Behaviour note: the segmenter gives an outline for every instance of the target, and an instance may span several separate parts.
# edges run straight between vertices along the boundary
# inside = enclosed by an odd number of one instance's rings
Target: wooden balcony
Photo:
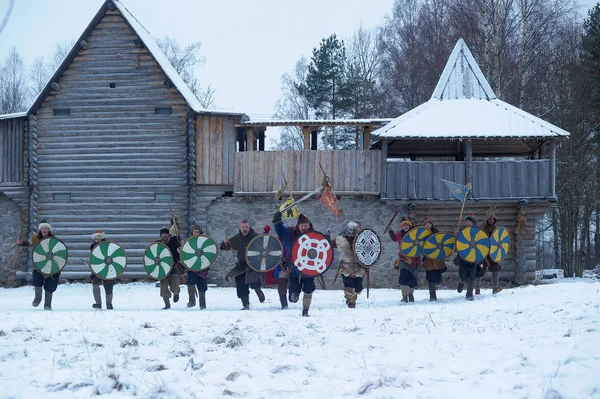
[[[336,193],[353,194],[359,195],[364,194],[379,195],[381,182],[381,150],[349,150],[327,151],[303,150],[305,151],[283,151],[279,152],[259,151],[237,152],[235,158],[234,192],[238,194],[250,194],[257,195],[273,193],[284,186],[284,176],[288,183],[288,189],[295,192],[302,192],[311,191],[320,186],[323,178],[323,173],[320,164],[331,180]]]

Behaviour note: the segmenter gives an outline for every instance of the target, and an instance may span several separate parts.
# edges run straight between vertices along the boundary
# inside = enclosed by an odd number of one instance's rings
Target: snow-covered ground
[[[210,288],[207,294],[208,310],[186,309],[187,293],[170,311],[161,311],[162,301],[154,284],[139,283],[115,286],[114,311],[92,309],[91,284],[59,285],[51,311],[30,307],[34,288],[0,289],[0,398],[85,398],[96,395],[111,398],[136,397],[149,398],[327,398],[350,397],[390,398],[600,398],[600,282],[580,279],[576,281],[505,290],[494,297],[488,288],[471,303],[454,291],[439,291],[440,302],[430,304],[427,291],[416,291],[416,304],[400,304],[399,290],[371,290],[369,300],[362,293],[356,309],[345,308],[342,291],[315,291],[310,319],[300,317],[300,302],[280,311],[276,290],[266,289],[267,301],[261,305],[252,293],[252,309],[244,312],[233,288]]]

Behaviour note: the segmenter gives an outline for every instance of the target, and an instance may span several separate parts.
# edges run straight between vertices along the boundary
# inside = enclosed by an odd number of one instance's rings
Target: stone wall
[[[411,215],[419,224],[425,216],[431,216],[438,229],[443,232],[451,232],[455,230],[461,206],[459,201],[443,202],[418,202],[413,212],[409,211],[410,201],[386,202],[376,197],[346,196],[339,199],[340,207],[344,210],[347,220],[359,220],[364,227],[373,229],[378,234],[383,246],[383,251],[377,263],[371,268],[370,279],[370,288],[398,288],[398,273],[392,266],[399,250],[398,245],[390,239],[387,233],[383,235],[384,228],[395,211],[396,207],[400,207],[401,211],[392,225],[394,231],[398,229],[402,214]],[[261,233],[264,226],[271,223],[272,216],[281,204],[270,197],[224,197],[216,200],[207,208],[207,233],[220,243],[226,235],[230,237],[238,232],[239,221],[248,219],[257,232]],[[316,198],[300,204],[299,208],[312,222],[316,230],[326,233],[330,229],[332,237],[345,229],[344,218],[336,218]],[[235,252],[221,252],[209,275],[210,282],[222,286],[233,285],[224,280],[225,273],[235,265]],[[528,219],[525,227],[528,232],[525,242],[528,256],[535,263],[535,223],[545,211],[544,206],[537,204],[529,208],[537,213]],[[512,203],[497,204],[497,213],[499,224],[508,228],[513,240],[517,205],[516,201]],[[500,278],[505,281],[513,281],[515,273],[514,243],[507,257],[502,263]],[[464,214],[474,213],[481,220],[490,206],[489,202],[470,201],[464,210]],[[326,288],[342,289],[341,277],[333,284],[339,261],[337,258],[330,270],[325,273]],[[455,288],[457,279],[457,268],[447,259],[448,272],[444,273],[442,286]],[[422,269],[418,280],[420,288],[426,287],[425,274]],[[483,281],[489,280],[491,273],[487,273]],[[295,224],[295,220],[286,222],[288,226]],[[535,266],[530,274],[534,277]],[[335,250],[335,258],[339,256]]]
[[[374,229],[380,237],[383,243],[383,252],[378,261],[372,268],[370,286],[388,288],[397,286],[398,272],[393,269],[392,265],[398,250],[397,244],[391,241],[388,235],[382,235],[384,227],[394,213],[395,205],[385,204],[378,199],[365,199],[356,196],[340,198],[340,205],[344,212],[347,219],[360,221],[364,227]],[[212,203],[208,209],[208,219],[207,233],[220,243],[226,235],[230,237],[238,232],[239,221],[247,218],[257,232],[262,233],[263,227],[267,224],[272,225],[271,220],[280,203],[269,197],[255,197],[251,202],[241,197],[220,198]],[[323,206],[320,201],[312,199],[301,204],[300,209],[312,222],[316,230],[325,233],[329,230],[332,236],[344,230],[345,226],[344,218],[335,218],[330,211]],[[209,274],[211,282],[221,286],[230,284],[224,280],[224,276],[235,263],[235,252],[220,252]],[[340,276],[334,287],[333,282],[339,261],[335,259],[334,264],[324,275],[327,289],[334,288],[339,289],[343,287]],[[284,221],[288,226],[295,225],[296,220]],[[335,258],[339,256],[335,250]],[[398,223],[394,222],[396,229]]]
[[[9,199],[4,195],[0,194],[0,286],[11,286],[20,285],[22,282],[15,280],[15,273],[21,269],[21,265],[26,265],[27,248],[23,247],[19,248],[16,244],[19,235],[21,224],[21,209],[16,203]]]

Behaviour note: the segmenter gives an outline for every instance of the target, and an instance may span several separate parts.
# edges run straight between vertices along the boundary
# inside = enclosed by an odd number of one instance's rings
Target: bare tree
[[[27,83],[25,65],[22,57],[14,46],[9,52],[2,65],[0,71],[0,114],[5,114],[19,112],[25,110],[27,105]]]
[[[44,59],[44,57],[40,56],[35,59],[29,69],[29,96],[31,103],[44,88],[49,81],[51,72],[50,72],[49,68]]]
[[[205,90],[196,75],[195,68],[205,63],[205,57],[200,55],[201,42],[195,42],[182,47],[177,40],[168,36],[166,36],[156,42],[174,68],[181,77],[184,82],[198,99],[202,106],[208,109],[214,105],[216,90],[209,83]]]
[[[293,74],[284,74],[281,78],[281,86],[282,96],[277,102],[274,117],[278,119],[297,120],[303,120],[315,117],[305,97],[301,96],[297,89],[299,84],[305,82],[308,71],[309,62],[306,58],[302,57],[296,64]],[[281,136],[279,142],[272,143],[276,150],[302,150],[304,145],[302,131],[297,127],[283,127],[281,130]]]
[[[75,41],[74,39],[73,39],[57,42],[49,58],[48,65],[49,74],[52,75],[59,68],[62,63],[66,58],[73,46]]]

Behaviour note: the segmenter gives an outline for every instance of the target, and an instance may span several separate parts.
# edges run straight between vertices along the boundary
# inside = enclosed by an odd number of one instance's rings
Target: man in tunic
[[[33,268],[33,283],[35,294],[32,306],[37,307],[41,303],[42,295],[42,287],[45,293],[44,302],[44,310],[52,310],[51,306],[53,294],[56,291],[60,275],[60,272],[53,275],[46,275]],[[52,232],[52,227],[46,220],[42,220],[37,229],[37,233],[32,237],[31,241],[18,239],[17,245],[22,246],[30,246],[34,247],[42,240],[54,236]]]
[[[101,283],[104,287],[106,303],[107,310],[112,310],[113,308],[112,302],[113,296],[113,288],[115,284],[115,280],[103,280],[98,277],[92,273],[90,277],[92,281],[92,287],[93,295],[95,302],[92,307],[96,309],[102,309],[102,302],[100,288]],[[105,233],[101,230],[96,230],[92,235],[93,241],[90,247],[90,252],[95,248],[94,247],[102,242],[106,241]]]
[[[250,292],[250,288],[254,289],[261,304],[266,300],[261,288],[260,273],[252,270],[247,264],[245,255],[247,246],[253,238],[259,235],[252,228],[247,220],[243,220],[239,226],[239,233],[230,238],[225,237],[220,246],[220,250],[232,250],[237,251],[237,259],[235,267],[227,273],[226,278],[229,281],[235,281],[236,285],[237,296],[241,301],[243,306],[241,310],[249,310],[250,306],[249,296]]]
[[[199,272],[188,270],[186,276],[186,284],[188,289],[189,299],[187,307],[194,307],[196,303],[196,292],[198,292],[199,306],[200,309],[206,309],[206,292],[208,287],[207,280],[209,268]],[[194,225],[192,228],[192,236],[198,236],[204,233],[199,225]]]
[[[165,244],[171,251],[173,259],[173,266],[169,274],[164,279],[160,280],[160,295],[163,299],[165,305],[163,310],[168,310],[171,306],[170,302],[171,292],[173,295],[173,302],[175,303],[179,301],[180,285],[180,278],[183,268],[180,263],[180,257],[179,248],[181,244],[180,239],[176,236],[171,235],[168,227],[164,227],[160,229],[160,235],[161,239],[156,241]]]
[[[423,267],[426,272],[426,278],[428,285],[430,296],[430,301],[437,301],[436,286],[442,282],[442,273],[447,270],[445,262],[443,259],[430,259],[423,255]],[[426,217],[423,221],[421,225],[431,231],[431,234],[435,234],[439,232],[429,217]]]
[[[355,239],[361,229],[361,224],[355,221],[350,221],[347,225],[346,232],[335,237],[335,246],[341,253],[341,258],[338,273],[341,273],[344,286],[344,296],[348,308],[355,308],[357,299],[363,289],[363,278],[366,272],[366,268],[359,263],[353,248]]]
[[[475,263],[469,262],[461,258],[457,254],[452,262],[459,267],[459,274],[460,282],[458,283],[457,292],[460,293],[464,290],[465,280],[467,283],[466,299],[473,302],[473,291],[476,272],[479,262]],[[465,221],[466,227],[476,227],[477,223],[477,220],[473,214],[465,216]],[[455,231],[455,237],[458,237],[459,231]]]
[[[414,290],[417,285],[417,279],[419,267],[421,266],[421,257],[406,257],[400,250],[394,268],[400,271],[399,278],[399,283],[401,288],[402,296],[401,302],[407,303],[410,302],[414,302]],[[389,235],[392,241],[396,242],[400,245],[405,235],[409,232],[413,225],[411,221],[407,218],[403,217],[400,226],[401,230],[395,233],[391,228],[389,231]]]
[[[492,293],[497,294],[503,289],[499,284],[499,273],[501,269],[501,265],[493,261],[488,254],[484,260],[482,265],[478,268],[476,275],[475,288],[475,294],[480,295],[480,283],[481,279],[485,274],[487,269],[489,269],[492,275]],[[496,225],[497,219],[492,207],[490,207],[486,215],[485,219],[480,228],[490,237],[497,227]]]
[[[312,294],[315,289],[314,277],[310,277],[303,275],[293,263],[291,256],[292,245],[299,236],[314,229],[312,224],[308,218],[302,214],[299,215],[297,223],[294,227],[288,227],[284,225],[281,212],[276,211],[272,220],[276,233],[282,242],[284,249],[284,259],[290,274],[289,301],[295,303],[299,301],[300,292],[304,292],[302,304],[303,302],[302,316],[309,317],[309,310],[312,299]]]

